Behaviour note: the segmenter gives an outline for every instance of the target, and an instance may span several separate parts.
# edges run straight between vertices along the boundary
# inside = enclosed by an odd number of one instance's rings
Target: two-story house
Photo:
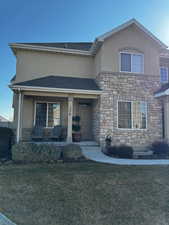
[[[9,44],[16,57],[16,75],[11,82],[10,87],[13,91],[14,123],[16,130],[17,141],[31,141],[32,130],[34,126],[40,126],[44,128],[47,136],[50,136],[50,132],[54,126],[61,125],[65,130],[67,143],[72,141],[72,117],[77,115],[80,116],[81,133],[81,141],[94,140],[103,145],[108,134],[112,136],[113,144],[128,144],[134,146],[143,146],[148,145],[154,141],[165,138],[169,139],[169,88],[168,79],[169,53],[166,46],[149,31],[136,20],[132,19],[124,24],[96,38],[94,42],[88,43],[16,43]]]

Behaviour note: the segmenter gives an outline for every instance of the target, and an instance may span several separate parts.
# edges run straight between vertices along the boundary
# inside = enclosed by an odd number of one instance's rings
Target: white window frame
[[[130,130],[128,131],[135,130],[139,130],[146,131],[148,128],[147,129],[148,125],[148,103],[146,101],[132,100],[134,101],[122,100],[118,100],[117,102],[117,129],[122,130]],[[146,103],[147,107],[145,108],[147,109],[146,112],[146,128],[133,128],[133,103],[135,102]],[[119,127],[118,124],[119,125],[118,121],[119,122],[118,118],[119,118],[118,103],[121,102],[126,102],[131,103],[131,128],[119,128]]]
[[[47,108],[45,109],[47,109],[46,116],[46,126],[43,128],[49,128],[53,129],[55,127],[53,126],[54,127],[49,127],[48,124],[48,104],[60,104],[60,116],[61,114],[61,103],[59,102],[55,102],[41,101],[34,101],[34,119],[33,124],[35,127],[36,121],[36,104],[41,103],[46,103],[47,104]]]
[[[167,83],[168,83],[169,79],[168,68],[167,66],[160,66],[160,83],[164,84]],[[167,81],[166,82],[162,82],[161,77],[161,68],[163,68],[167,69]]]
[[[140,74],[144,74],[144,54],[143,53],[131,52],[124,51],[120,51],[119,54],[119,72],[125,73]],[[142,56],[143,62],[142,68],[143,66],[142,71],[143,72],[133,72],[132,69],[132,60],[133,56],[131,55],[137,55]],[[131,56],[131,71],[122,71],[121,68],[121,56],[122,52],[124,54],[130,54]]]

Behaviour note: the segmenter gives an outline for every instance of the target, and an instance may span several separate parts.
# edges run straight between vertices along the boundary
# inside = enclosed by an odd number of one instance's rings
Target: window
[[[134,101],[132,102],[127,102],[119,101],[118,104],[118,128],[129,129],[146,129],[147,127],[147,103],[145,102]]]
[[[131,119],[132,119],[131,116],[131,102],[119,102],[118,105],[118,127],[121,128],[132,128]]]
[[[121,60],[121,64],[120,67],[121,65],[120,71],[123,72],[142,73],[143,73],[143,64],[144,66],[143,59],[143,54],[125,53],[120,53]]]
[[[35,124],[36,126],[47,127],[53,127],[57,125],[60,125],[60,103],[36,103],[36,107]]]
[[[160,67],[160,79],[161,83],[167,83],[168,81],[168,67]]]

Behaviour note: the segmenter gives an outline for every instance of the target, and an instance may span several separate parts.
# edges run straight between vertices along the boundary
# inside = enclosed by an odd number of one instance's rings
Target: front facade
[[[12,80],[10,86],[14,93],[13,103],[14,111],[14,124],[16,131],[17,141],[31,141],[32,137],[32,129],[36,126],[44,127],[45,136],[49,139],[51,130],[58,125],[62,126],[64,135],[64,140],[68,142],[72,142],[72,126],[73,122],[72,118],[79,116],[81,129],[81,140],[84,141],[94,140],[104,146],[106,136],[111,135],[113,144],[126,144],[134,146],[146,146],[157,140],[169,138],[169,119],[168,78],[169,56],[167,47],[137,21],[133,19],[105,34],[99,37],[92,43],[41,43],[9,44],[17,58],[16,71],[16,75]]]

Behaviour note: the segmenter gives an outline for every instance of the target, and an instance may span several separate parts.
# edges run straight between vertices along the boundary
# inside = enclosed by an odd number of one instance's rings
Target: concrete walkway
[[[94,161],[104,163],[120,165],[169,165],[169,160],[167,159],[161,160],[157,160],[151,159],[153,160],[147,159],[146,160],[140,159],[127,159],[113,158],[106,155],[102,152],[100,147],[98,146],[81,146],[82,150],[83,153],[86,158],[91,160]]]
[[[11,221],[5,216],[1,213],[0,214],[0,225],[17,225]]]

